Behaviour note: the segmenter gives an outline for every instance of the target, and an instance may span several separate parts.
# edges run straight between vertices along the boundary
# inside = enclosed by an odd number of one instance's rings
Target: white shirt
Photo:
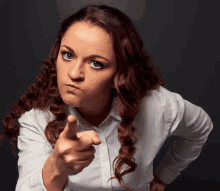
[[[150,91],[142,100],[140,109],[134,121],[136,129],[135,136],[138,140],[134,157],[138,166],[134,172],[127,174],[122,177],[126,186],[136,191],[142,191],[140,190],[150,191],[150,184],[154,178],[153,171],[153,161],[158,152],[163,145],[167,138],[173,135],[177,136],[164,158],[154,173],[164,182],[169,184],[192,162],[200,155],[203,146],[213,128],[213,124],[208,114],[200,107],[193,104],[182,98],[179,94],[172,92],[161,86],[155,90]],[[98,136],[101,141],[101,145],[93,145],[96,150],[94,159],[90,165],[83,169],[84,170],[76,175],[68,175],[68,181],[64,191],[83,191],[87,190],[91,191],[126,190],[119,183],[117,179],[107,180],[114,176],[112,165],[114,160],[118,154],[120,146],[117,136],[118,132],[117,128],[120,124],[121,118],[115,109],[117,97],[113,100],[110,113],[104,121],[100,124],[98,128],[85,121],[79,114],[75,108],[68,106],[68,114],[74,115],[77,119],[78,132],[89,130],[95,130]],[[54,120],[54,116],[51,112],[47,113],[34,108],[29,111],[24,113],[18,120],[20,124],[20,133],[18,137],[18,146],[19,152],[18,165],[19,177],[16,186],[16,191],[46,191],[42,177],[42,169],[47,159],[53,151],[51,146],[45,136],[44,131],[47,125],[47,118],[50,114],[50,121]]]

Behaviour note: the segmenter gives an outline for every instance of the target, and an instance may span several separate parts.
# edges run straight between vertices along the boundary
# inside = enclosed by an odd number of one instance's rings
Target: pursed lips
[[[67,84],[67,86],[72,87],[78,89],[79,89],[79,88],[71,84]]]

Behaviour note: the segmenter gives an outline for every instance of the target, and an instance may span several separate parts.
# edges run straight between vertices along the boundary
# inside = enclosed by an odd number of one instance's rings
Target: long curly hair
[[[122,176],[136,170],[137,165],[133,156],[136,150],[135,145],[137,142],[134,135],[135,127],[134,129],[133,122],[140,108],[141,99],[151,90],[155,90],[159,86],[165,86],[165,82],[159,78],[153,65],[153,59],[147,51],[143,49],[143,42],[135,26],[127,15],[115,8],[105,5],[93,5],[89,4],[68,17],[63,18],[53,46],[49,53],[41,64],[41,71],[37,76],[35,82],[28,87],[28,92],[24,94],[20,97],[18,102],[12,105],[9,113],[3,119],[4,132],[0,137],[0,143],[3,137],[7,136],[10,143],[13,147],[13,154],[17,155],[14,151],[17,146],[17,139],[19,131],[19,127],[18,120],[24,112],[31,110],[33,108],[45,111],[49,110],[56,118],[52,121],[48,122],[44,133],[53,150],[61,132],[65,127],[65,121],[68,117],[65,108],[65,104],[62,99],[57,86],[57,72],[55,63],[57,59],[61,41],[67,30],[76,22],[87,22],[93,26],[99,27],[105,30],[111,37],[116,55],[118,66],[117,75],[119,76],[117,84],[115,81],[113,89],[114,96],[118,96],[116,105],[116,109],[122,120],[118,128],[118,139],[121,145],[118,156],[114,160],[112,167],[114,171],[115,177],[110,178],[108,181],[112,179],[117,179],[122,187],[131,190],[122,184]],[[120,172],[124,164],[128,165],[130,168],[122,172]],[[12,137],[15,143],[10,140]],[[117,161],[114,169],[114,163]]]

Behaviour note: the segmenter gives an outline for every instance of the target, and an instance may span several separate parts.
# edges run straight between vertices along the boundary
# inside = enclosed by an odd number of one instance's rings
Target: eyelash
[[[65,60],[64,55],[67,54],[73,55],[71,53],[64,51],[62,51],[61,54],[62,54],[62,58],[66,61],[71,61],[66,59]],[[90,60],[93,62],[95,62],[99,64],[100,66],[101,64],[101,68],[95,68],[93,69],[99,70],[103,68],[104,66],[102,63],[94,60]]]

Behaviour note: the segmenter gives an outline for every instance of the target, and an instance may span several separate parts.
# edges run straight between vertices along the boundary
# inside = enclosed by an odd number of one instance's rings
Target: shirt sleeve
[[[17,146],[19,150],[18,157],[18,167],[19,177],[17,182],[15,191],[22,191],[26,190],[35,191],[47,191],[45,187],[43,182],[42,171],[44,165],[47,159],[52,152],[52,148],[44,135],[42,135],[43,131],[41,127],[36,118],[36,114],[34,109],[24,113],[18,120],[20,124],[20,127]],[[67,183],[64,190],[67,191]]]
[[[169,131],[168,137],[173,135],[177,136],[171,145],[170,149],[168,150],[163,159],[155,171],[156,176],[163,182],[169,185],[180,173],[182,171],[192,162],[200,155],[202,148],[206,142],[210,133],[213,128],[213,124],[209,116],[202,108],[191,103],[183,99],[178,93],[169,92],[166,96],[164,115],[167,127]]]

